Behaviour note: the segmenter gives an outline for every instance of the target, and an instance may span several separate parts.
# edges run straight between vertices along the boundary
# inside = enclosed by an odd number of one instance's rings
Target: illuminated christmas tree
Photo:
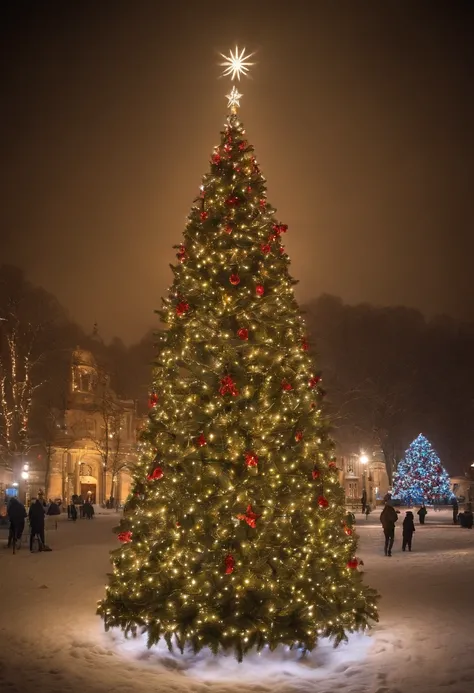
[[[405,457],[399,464],[393,480],[393,497],[400,500],[407,505],[430,503],[451,498],[450,480],[448,475],[442,466],[438,456],[426,437],[420,434],[411,444],[405,453]]]
[[[169,646],[234,650],[239,660],[252,647],[287,645],[313,650],[319,636],[332,637],[336,643],[377,619],[375,592],[363,584],[356,556],[356,538],[346,514],[327,424],[320,409],[323,396],[320,374],[314,368],[288,269],[289,260],[281,241],[288,228],[277,220],[267,199],[265,181],[237,113],[240,96],[234,86],[228,98],[230,113],[188,219],[173,269],[174,281],[160,315],[167,326],[155,365],[148,427],[143,439],[144,455],[118,536],[123,545],[112,553],[113,569],[106,596],[97,609],[108,628],[118,626],[128,633],[147,632],[149,647],[164,638]],[[236,78],[248,67],[247,55],[237,53],[227,60],[228,71]]]

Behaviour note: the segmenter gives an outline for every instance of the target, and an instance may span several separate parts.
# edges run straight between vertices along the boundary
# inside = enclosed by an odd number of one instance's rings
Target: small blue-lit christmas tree
[[[393,498],[401,500],[403,504],[410,505],[414,504],[431,503],[438,501],[447,501],[451,496],[449,476],[443,467],[437,454],[426,437],[420,434],[411,444],[405,453],[404,458],[399,464],[393,480]]]

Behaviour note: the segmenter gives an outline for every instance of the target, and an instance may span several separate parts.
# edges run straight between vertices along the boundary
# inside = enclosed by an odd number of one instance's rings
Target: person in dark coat
[[[412,511],[407,511],[403,523],[403,530],[402,551],[405,551],[407,546],[410,553],[412,549],[412,538],[415,531],[414,516]]]
[[[419,523],[423,525],[425,524],[425,518],[428,512],[424,504],[422,504],[422,505],[418,511],[417,510],[417,514],[419,517]]]
[[[385,505],[385,506],[380,516],[380,521],[383,528],[385,539],[384,551],[385,555],[390,557],[395,537],[395,524],[398,520],[398,512],[390,505]]]
[[[48,507],[46,515],[51,516],[60,515],[60,510],[59,506],[54,502],[52,500]]]
[[[458,519],[459,509],[458,502],[455,496],[452,500],[453,518],[453,524],[457,525]]]
[[[92,519],[94,514],[94,510],[93,506],[90,502],[89,500],[86,500],[84,504],[84,516],[88,519]]]
[[[362,509],[362,513],[365,514],[366,510],[367,502],[367,493],[365,489],[363,489],[361,500]]]
[[[75,504],[73,503],[71,503],[70,508],[70,519],[72,519],[74,523],[75,522],[77,521],[77,508]]]
[[[21,540],[27,515],[24,505],[16,497],[12,497],[7,509],[7,514],[10,521],[10,526],[7,547],[11,547],[13,541],[18,542],[18,548],[21,548]]]
[[[30,551],[33,552],[33,543],[35,536],[38,536],[40,541],[39,546],[39,551],[50,551],[51,549],[45,545],[45,510],[42,497],[38,497],[30,506],[28,516],[30,524]]]

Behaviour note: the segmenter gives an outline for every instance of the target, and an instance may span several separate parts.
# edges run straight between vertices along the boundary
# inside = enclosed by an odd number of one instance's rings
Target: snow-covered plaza
[[[358,554],[363,561],[367,582],[381,593],[379,624],[366,635],[357,635],[336,650],[324,642],[312,656],[296,662],[295,653],[283,652],[255,654],[238,664],[232,656],[215,658],[208,654],[195,656],[170,655],[165,648],[149,652],[142,640],[125,641],[119,633],[104,633],[102,622],[95,614],[96,601],[103,596],[109,564],[109,550],[118,544],[112,529],[117,523],[117,516],[98,515],[93,521],[83,520],[73,524],[61,517],[57,531],[49,531],[46,539],[54,551],[43,554],[31,554],[25,545],[16,555],[2,548],[0,555],[0,692],[19,693],[40,689],[52,693],[146,692],[203,693],[311,691],[315,693],[436,693],[468,693],[474,689],[474,531],[453,526],[448,512],[429,513],[425,527],[417,525],[412,553],[401,553],[401,528],[397,530],[393,557],[384,557],[382,530],[375,512],[367,519],[357,516],[357,527],[361,539]]]

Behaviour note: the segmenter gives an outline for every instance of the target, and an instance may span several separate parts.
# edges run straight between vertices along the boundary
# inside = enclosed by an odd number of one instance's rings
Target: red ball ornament
[[[239,275],[236,273],[234,273],[230,275],[229,279],[230,283],[234,286],[237,286],[240,282],[241,281]]]
[[[308,342],[306,338],[303,338],[302,340],[301,347],[303,351],[307,351],[309,350],[309,346]]]
[[[251,193],[252,189],[253,188],[249,185],[248,187],[247,185],[246,191],[247,189],[247,193]]]
[[[245,462],[247,467],[256,467],[258,464],[258,457],[254,452],[250,451],[249,451],[245,453]]]
[[[118,534],[118,540],[122,543],[128,543],[132,541],[132,532],[130,531],[123,531]]]
[[[221,157],[219,153],[215,153],[212,157],[212,163],[218,165],[219,165],[221,161]]]
[[[226,205],[230,207],[234,207],[241,203],[240,202],[239,198],[236,196],[232,196],[228,198],[227,198],[225,202]]]
[[[226,225],[223,229],[224,232],[230,235],[232,233],[233,229],[231,225]]]
[[[208,219],[209,215],[207,211],[203,211],[200,213],[200,217],[202,221],[204,221]]]
[[[158,480],[162,478],[163,478],[164,474],[163,469],[159,466],[158,465],[151,473],[147,475],[147,480],[150,481]]]
[[[267,243],[268,244],[262,244],[261,246],[261,250],[264,254],[268,254],[271,250],[271,246]]]
[[[320,376],[312,376],[309,380],[308,384],[310,388],[313,388],[318,385],[318,384],[321,380]]]
[[[329,469],[335,470],[337,469],[337,465],[334,461],[330,461],[328,465]]]
[[[152,391],[149,396],[148,403],[148,405],[150,409],[156,407],[158,402],[158,396],[156,392]]]
[[[239,150],[242,151],[247,148],[248,144],[245,140],[239,143]]]
[[[347,562],[346,567],[353,570],[353,569],[357,569],[357,568],[359,564],[358,559],[354,557]]]
[[[235,560],[232,554],[228,554],[225,558],[224,560],[225,570],[225,574],[232,574],[234,570],[235,566]]]
[[[248,339],[249,333],[247,328],[240,328],[237,332],[237,336],[243,341],[247,341]]]
[[[297,431],[295,434],[295,440],[296,442],[300,442],[302,440],[303,436],[303,432],[301,431]]]
[[[352,528],[345,526],[344,529],[345,534],[348,536],[352,536],[353,532]]]
[[[288,381],[284,380],[283,380],[281,384],[282,389],[285,391],[289,391],[293,390],[293,386]]]
[[[198,447],[202,447],[206,445],[207,445],[207,441],[203,433],[201,433],[195,440],[195,442]]]
[[[267,199],[264,198],[260,199],[259,203],[261,207],[265,207],[266,205],[266,200]]]
[[[264,286],[260,284],[259,283],[256,287],[256,294],[261,297],[264,295],[265,291]]]
[[[185,246],[184,245],[180,245],[179,248],[177,255],[178,261],[182,263],[186,261],[187,258]]]
[[[329,505],[329,501],[322,495],[318,497],[318,506],[322,508],[327,508]]]
[[[286,250],[285,252],[285,248],[284,246],[280,246],[279,250],[280,254],[285,254]]]
[[[320,476],[320,471],[316,468],[315,467],[312,471],[312,478],[315,480],[319,478]]]

